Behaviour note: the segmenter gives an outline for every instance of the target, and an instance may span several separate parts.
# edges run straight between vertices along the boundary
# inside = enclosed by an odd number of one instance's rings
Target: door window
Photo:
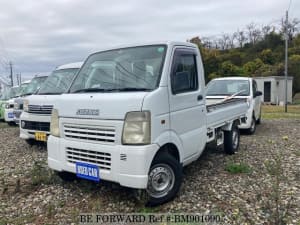
[[[196,56],[195,54],[184,52],[178,52],[178,50],[175,54],[174,59],[171,77],[171,81],[172,93],[175,94],[194,91],[198,89],[198,77],[197,73]]]

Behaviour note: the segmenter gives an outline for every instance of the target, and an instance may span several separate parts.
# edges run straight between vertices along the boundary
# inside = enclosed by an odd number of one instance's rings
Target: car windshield
[[[233,95],[240,96],[247,96],[250,94],[249,81],[247,80],[213,80],[207,85],[206,96],[229,96]]]
[[[9,89],[7,89],[3,91],[1,96],[0,100],[7,100],[8,98]]]
[[[48,77],[44,76],[42,77],[37,77],[33,78],[29,84],[23,91],[21,95],[28,95],[35,94],[42,84],[46,79]]]
[[[70,93],[79,92],[103,92],[112,91],[116,92],[123,91],[149,91],[155,89],[158,84],[164,61],[166,49],[165,45],[155,45],[150,46],[144,46],[127,48],[107,51],[96,53],[89,57],[75,79],[70,89]]]
[[[18,96],[19,94],[20,88],[18,87],[13,87],[11,88],[10,88],[7,95],[7,99],[10,99]]]
[[[67,69],[62,69],[53,71],[51,75],[47,78],[41,86],[40,91],[39,89],[38,94],[61,94],[67,91],[75,75],[78,70],[78,68],[71,68]]]

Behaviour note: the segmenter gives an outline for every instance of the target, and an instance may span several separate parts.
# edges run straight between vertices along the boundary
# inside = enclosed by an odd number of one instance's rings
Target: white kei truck
[[[249,106],[248,110],[246,114],[246,123],[239,125],[239,129],[246,130],[248,134],[254,134],[256,129],[256,124],[261,124],[261,105],[262,103],[261,98],[262,92],[257,90],[257,83],[253,78],[249,77],[224,77],[218,78],[212,80],[207,84],[206,97],[206,103],[207,105],[225,101],[229,98],[233,98],[244,99],[246,100]]]
[[[201,56],[197,46],[193,44],[184,42],[160,42],[144,45],[132,45],[98,52],[89,56],[74,79],[69,91],[58,98],[51,116],[50,136],[47,143],[49,167],[56,171],[64,180],[70,180],[76,176],[98,182],[102,180],[110,181],[133,189],[147,197],[147,205],[154,206],[168,201],[175,197],[180,187],[182,180],[182,168],[199,158],[207,143],[215,140],[220,145],[224,140],[224,148],[227,153],[232,154],[238,150],[240,139],[238,125],[245,122],[245,114],[248,108],[247,103],[243,100],[234,99],[222,103],[206,106],[204,73]]]
[[[82,64],[82,62],[75,62],[73,63],[65,64],[58,67],[47,78],[43,83],[40,88],[37,94],[29,96],[24,99],[23,106],[23,111],[21,115],[19,124],[20,128],[20,138],[24,139],[27,143],[31,145],[38,141],[42,142],[46,142],[47,138],[50,133],[50,127],[51,113],[53,106],[57,100],[57,99],[63,92],[67,91],[75,75],[78,71]]]

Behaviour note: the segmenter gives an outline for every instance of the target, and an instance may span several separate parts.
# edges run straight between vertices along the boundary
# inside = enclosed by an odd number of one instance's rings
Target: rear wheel
[[[240,132],[236,123],[235,122],[232,126],[232,129],[229,131],[224,131],[224,151],[228,154],[233,154],[237,151],[239,147],[240,137]]]
[[[148,197],[147,206],[153,206],[162,204],[171,200],[175,197],[180,188],[181,183],[182,179],[182,167],[178,161],[172,156],[166,153],[161,153],[163,154],[157,156],[154,160],[152,164],[149,172],[147,189],[146,190]]]

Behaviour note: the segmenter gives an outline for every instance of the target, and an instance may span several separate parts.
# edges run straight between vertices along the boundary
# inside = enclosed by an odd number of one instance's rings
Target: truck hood
[[[56,103],[55,107],[58,111],[60,117],[67,117],[91,119],[105,119],[120,120],[124,120],[126,113],[132,111],[141,111],[144,97],[149,93],[147,92],[121,92],[116,93],[97,93],[63,94]]]
[[[30,106],[31,105],[54,105],[57,101],[60,96],[61,98],[61,95],[31,95],[24,98],[23,97],[23,101],[24,99],[28,100]]]

